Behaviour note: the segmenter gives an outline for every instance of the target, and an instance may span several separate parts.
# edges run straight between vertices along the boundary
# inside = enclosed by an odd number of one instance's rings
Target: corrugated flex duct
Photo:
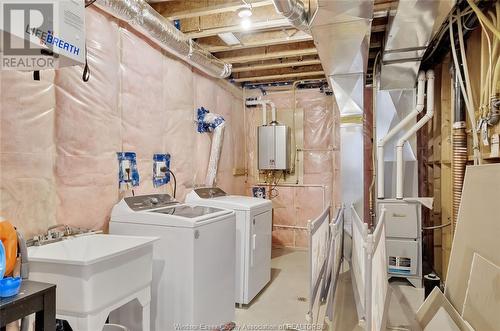
[[[288,19],[291,24],[298,29],[310,34],[310,32],[307,14],[304,4],[299,0],[274,0],[274,4],[276,11]]]
[[[168,52],[178,57],[192,66],[213,77],[220,78],[227,78],[231,73],[231,65],[220,60],[194,42],[184,34],[143,0],[97,0],[94,5],[106,12],[126,22],[139,32],[154,42]]]

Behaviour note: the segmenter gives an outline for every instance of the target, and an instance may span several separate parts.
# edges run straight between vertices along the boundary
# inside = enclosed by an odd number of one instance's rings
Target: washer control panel
[[[169,206],[170,206],[180,203],[168,194],[152,194],[150,195],[144,195],[131,197],[127,197],[124,199],[127,204],[132,210],[136,211],[152,209]]]
[[[228,195],[223,190],[217,187],[213,187],[209,188],[205,188],[198,188],[194,190],[195,192],[200,198],[207,199],[219,197]]]

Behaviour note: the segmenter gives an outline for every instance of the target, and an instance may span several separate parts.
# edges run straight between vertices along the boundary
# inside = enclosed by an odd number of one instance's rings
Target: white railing
[[[319,319],[319,312],[315,318],[313,312],[315,307],[319,308],[320,303],[328,300],[327,313],[330,318],[333,318],[333,297],[336,289],[337,281],[343,255],[343,218],[344,208],[337,210],[334,222],[330,223],[330,207],[328,207],[313,221],[308,221],[309,249],[309,278],[310,282],[309,289],[309,310],[307,314],[307,320],[312,323],[314,318]]]
[[[344,207],[338,209],[334,222],[330,224],[330,232],[331,236],[330,243],[330,250],[329,254],[326,279],[322,298],[327,301],[327,309],[326,314],[329,320],[333,321],[334,309],[333,311],[334,298],[336,291],[343,258],[344,232]]]
[[[366,331],[379,331],[385,328],[385,323],[386,303],[388,287],[387,274],[387,259],[385,247],[385,209],[381,207],[381,212],[379,216],[378,222],[373,232],[369,231],[367,224],[361,221],[354,207],[351,207],[352,219],[352,246],[351,273],[353,288],[355,295],[359,319],[364,322]]]

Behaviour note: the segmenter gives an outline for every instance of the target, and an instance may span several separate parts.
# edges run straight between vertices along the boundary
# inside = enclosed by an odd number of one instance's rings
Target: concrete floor
[[[309,307],[308,298],[308,264],[306,251],[283,248],[274,248],[272,260],[272,278],[268,286],[247,306],[236,310],[236,324],[240,329],[271,330],[286,330],[283,325],[292,325],[300,330],[300,326],[307,324],[306,316]],[[416,289],[402,281],[390,282],[390,300],[387,324],[387,330],[415,330],[414,314],[423,301],[423,289]],[[335,318],[329,325],[329,330],[356,331],[363,331],[362,327],[358,325],[358,320],[351,281],[350,272],[346,266],[340,276],[334,304]],[[325,306],[323,305],[319,313],[315,312],[315,316],[322,316]],[[304,326],[302,329],[311,329]]]
[[[260,330],[272,330],[289,323],[295,323],[302,324],[306,323],[306,316],[308,309],[308,302],[306,301],[308,297],[308,274],[307,251],[295,250],[284,248],[274,248],[272,254],[272,262],[271,281],[251,303],[242,309],[236,309],[236,323],[238,327],[246,327],[249,329],[253,326],[267,327]]]

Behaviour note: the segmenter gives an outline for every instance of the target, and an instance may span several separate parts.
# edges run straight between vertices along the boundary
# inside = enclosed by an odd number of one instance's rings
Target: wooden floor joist
[[[297,34],[289,37],[285,35],[282,37],[277,38],[263,39],[254,41],[246,42],[242,39],[242,44],[238,45],[231,46],[225,45],[219,45],[213,46],[200,43],[200,45],[206,49],[211,52],[222,52],[235,50],[266,46],[278,45],[297,42],[310,41],[312,40],[312,36],[302,32],[298,32]]]
[[[324,76],[324,71],[315,71],[313,72],[304,72],[298,73],[282,74],[276,75],[262,76],[242,78],[233,79],[233,81],[237,83],[246,82],[264,81],[269,80],[269,81],[276,80],[281,80],[289,78],[298,78],[311,77]]]
[[[273,69],[291,67],[300,66],[317,65],[322,63],[319,59],[311,59],[313,60],[294,61],[278,63],[260,64],[251,65],[239,67],[233,67],[232,72],[235,73],[251,71],[256,71],[260,70]]]
[[[256,54],[239,56],[229,57],[222,57],[220,58],[222,61],[234,64],[235,63],[244,63],[275,59],[282,58],[300,57],[301,56],[314,55],[318,54],[316,48],[309,48],[307,49],[286,50],[282,51],[272,52],[264,54]]]
[[[239,0],[237,1],[233,1],[225,4],[209,6],[210,7],[202,7],[194,9],[180,11],[171,13],[167,13],[164,15],[167,19],[171,20],[191,18],[212,15],[224,13],[229,12],[234,12],[241,8],[246,7],[245,3]],[[252,8],[274,5],[272,0],[256,0],[254,1],[250,1]]]
[[[236,25],[223,26],[221,27],[205,29],[200,31],[187,32],[185,33],[189,38],[193,39],[206,37],[213,36],[223,33],[231,33],[244,32],[247,30],[240,24],[234,24]],[[251,29],[252,32],[269,29],[284,28],[290,28],[291,26],[290,22],[285,18],[278,18],[280,19],[265,20],[267,21],[252,22]]]
[[[181,30],[189,37],[196,40],[202,47],[224,62],[233,64],[233,82],[239,83],[244,82],[257,83],[290,81],[292,79],[325,78],[325,74],[322,69],[316,46],[311,35],[292,26],[288,20],[275,11],[272,0],[211,0],[201,1],[195,0],[183,1],[177,0],[154,6],[158,11],[169,20],[180,20]],[[397,8],[398,0],[374,0],[374,9],[368,58],[368,66],[372,67],[375,56],[383,46],[385,32],[387,28],[389,14]],[[238,10],[249,5],[252,7],[251,25],[250,29],[244,29],[237,14]],[[225,43],[221,37],[222,33],[233,33],[237,39],[233,45]],[[367,74],[367,83],[372,77]]]

